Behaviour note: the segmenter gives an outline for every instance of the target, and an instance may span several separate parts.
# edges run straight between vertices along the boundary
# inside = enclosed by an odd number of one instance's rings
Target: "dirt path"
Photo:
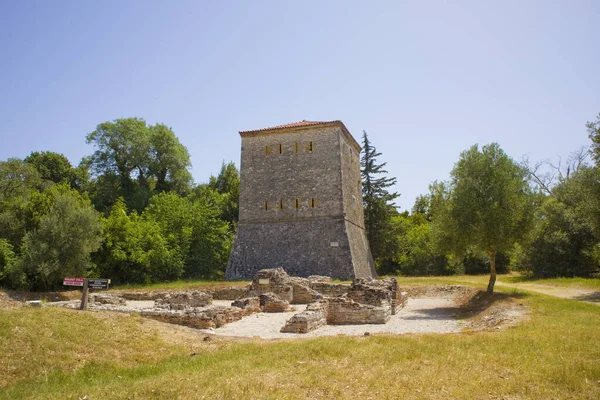
[[[592,289],[552,286],[540,284],[526,283],[505,283],[497,280],[496,285],[509,288],[520,289],[544,294],[556,297],[575,300],[600,306],[600,291]]]

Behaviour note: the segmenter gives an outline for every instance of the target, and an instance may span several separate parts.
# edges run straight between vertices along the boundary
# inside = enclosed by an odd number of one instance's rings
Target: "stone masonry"
[[[375,271],[365,232],[362,205],[360,165],[360,147],[341,121],[321,122],[303,122],[252,131],[240,132],[242,143],[241,155],[240,210],[237,236],[230,257],[226,272],[226,279],[251,279],[260,269],[281,267],[290,275],[300,277],[319,275],[345,280],[375,277]]]

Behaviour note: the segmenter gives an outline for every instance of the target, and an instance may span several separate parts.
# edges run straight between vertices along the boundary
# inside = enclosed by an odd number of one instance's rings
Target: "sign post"
[[[80,303],[80,310],[87,310],[88,296],[89,289],[108,289],[111,282],[110,279],[83,278],[71,278],[67,277],[63,279],[63,286],[71,286],[82,287],[82,295]]]
[[[80,310],[85,310],[87,309],[88,297],[88,279],[86,278],[85,277],[84,282],[82,294],[80,305]]]

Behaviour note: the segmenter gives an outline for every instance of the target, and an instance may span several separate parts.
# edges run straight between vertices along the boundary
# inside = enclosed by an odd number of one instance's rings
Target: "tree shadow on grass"
[[[442,320],[457,319],[462,320],[476,317],[493,307],[494,309],[501,308],[503,304],[510,305],[523,299],[530,295],[516,290],[510,293],[498,292],[490,294],[482,290],[477,291],[473,291],[462,295],[455,299],[456,306],[416,309],[412,311],[418,315],[407,316],[403,319],[410,320]]]
[[[485,312],[492,307],[497,308],[503,304],[510,305],[530,296],[529,294],[515,290],[509,293],[501,292],[488,293],[487,291],[479,290],[470,296],[466,296],[458,300],[456,318],[461,319],[467,319],[476,317]]]
[[[583,295],[572,297],[573,300],[581,301],[586,302],[600,303],[600,291],[596,292],[595,292]]]

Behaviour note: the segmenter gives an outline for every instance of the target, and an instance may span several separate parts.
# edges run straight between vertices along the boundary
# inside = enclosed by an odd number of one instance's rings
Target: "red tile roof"
[[[281,125],[265,128],[254,130],[241,131],[239,132],[241,136],[253,136],[262,132],[278,130],[283,130],[291,128],[325,125],[340,125],[345,134],[360,152],[360,146],[353,137],[345,126],[342,121],[338,120],[330,121],[312,121],[302,120],[302,121]]]
[[[322,125],[334,123],[338,122],[340,123],[342,122],[338,120],[334,121],[310,121],[302,120],[302,121],[281,125],[265,128],[254,130],[240,131],[240,133],[255,132],[273,130],[289,128],[307,126]]]

